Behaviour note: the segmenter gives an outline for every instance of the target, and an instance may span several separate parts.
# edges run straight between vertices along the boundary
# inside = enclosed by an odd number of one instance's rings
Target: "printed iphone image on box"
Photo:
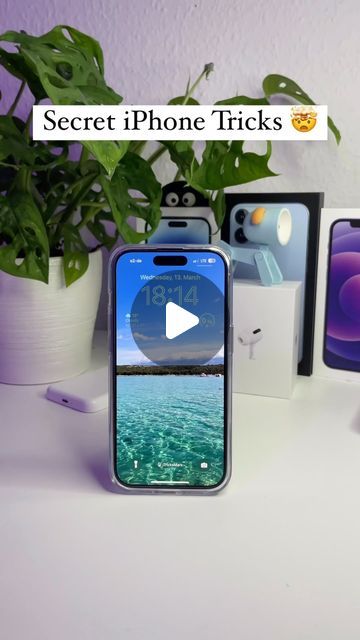
[[[348,209],[323,209],[321,223],[316,326],[315,361],[315,373],[319,376],[351,381],[359,381],[360,377],[360,218],[360,210]]]
[[[292,221],[292,228],[289,242],[285,245],[273,243],[269,247],[279,266],[285,281],[302,281],[298,362],[298,374],[308,376],[312,374],[315,312],[316,280],[320,218],[320,211],[323,204],[323,193],[298,193],[229,193],[225,195],[227,214],[221,232],[221,237],[233,247],[246,247],[247,239],[242,232],[242,221],[246,214],[258,207],[263,207],[270,210],[275,207],[280,206],[289,210]],[[238,262],[234,275],[235,280],[240,279],[258,280],[259,274],[254,266]]]
[[[162,190],[162,198],[161,205],[162,217],[158,227],[145,242],[149,244],[187,244],[206,245],[219,239],[220,235],[212,210],[209,206],[207,199],[200,193],[187,185],[185,181],[175,181],[164,186]],[[149,226],[137,217],[136,223],[138,232],[149,231]]]

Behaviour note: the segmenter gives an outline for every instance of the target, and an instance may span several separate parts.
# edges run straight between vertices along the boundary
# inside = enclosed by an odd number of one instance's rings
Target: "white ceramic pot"
[[[50,259],[49,284],[23,278],[18,278],[0,271],[0,382],[12,384],[38,384],[62,380],[79,374],[89,368],[94,328],[101,290],[102,276],[102,256],[101,249],[89,254],[89,266],[85,274],[69,287],[65,287],[62,258],[56,257]]]

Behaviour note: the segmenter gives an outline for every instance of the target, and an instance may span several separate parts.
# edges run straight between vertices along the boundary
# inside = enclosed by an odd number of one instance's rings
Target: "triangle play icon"
[[[170,340],[175,338],[199,324],[199,317],[176,304],[172,302],[166,303],[166,337]]]

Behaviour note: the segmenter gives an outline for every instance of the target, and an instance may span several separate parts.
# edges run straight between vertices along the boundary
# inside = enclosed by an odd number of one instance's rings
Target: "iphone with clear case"
[[[119,490],[125,492],[150,493],[214,494],[228,483],[231,473],[231,370],[232,348],[231,271],[230,258],[223,249],[214,246],[160,245],[121,246],[111,257],[109,270],[110,406],[110,463],[112,480]]]

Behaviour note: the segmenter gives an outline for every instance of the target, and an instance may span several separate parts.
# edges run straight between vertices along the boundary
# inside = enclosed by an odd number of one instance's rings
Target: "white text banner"
[[[326,140],[328,131],[327,124],[327,106],[323,105],[304,106],[300,105],[287,106],[283,105],[240,105],[234,106],[222,105],[183,105],[151,106],[147,105],[129,106],[122,105],[116,106],[75,106],[35,105],[33,109],[33,140],[229,140]]]

